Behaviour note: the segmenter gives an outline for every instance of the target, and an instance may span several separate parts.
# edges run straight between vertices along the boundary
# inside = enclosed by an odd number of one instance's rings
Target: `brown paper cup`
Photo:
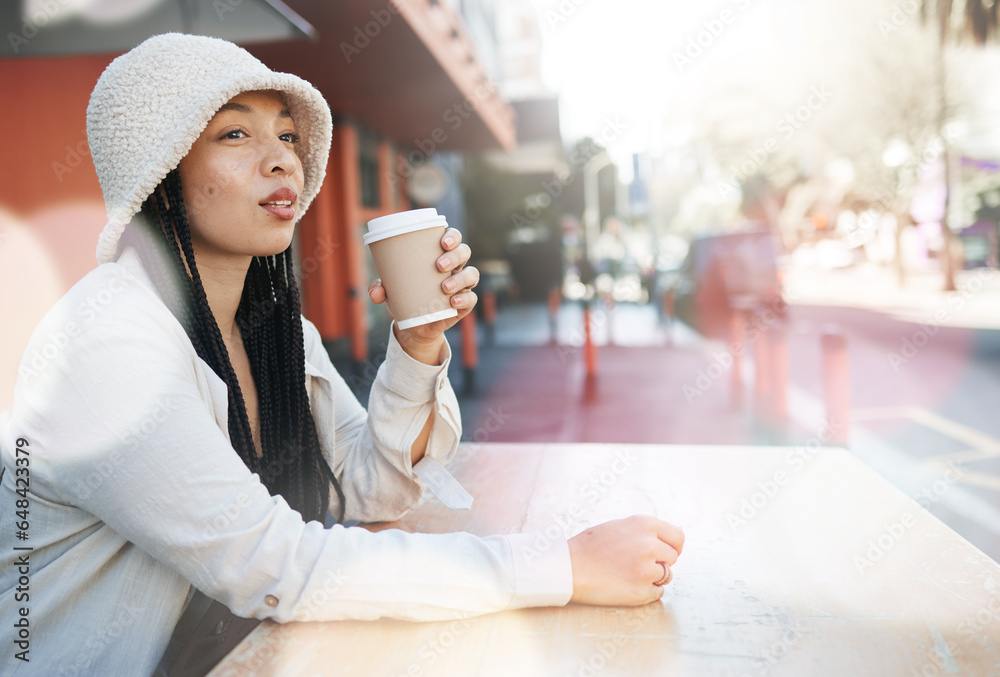
[[[441,290],[441,284],[451,273],[438,271],[436,263],[443,251],[440,243],[445,225],[421,229],[375,241],[369,244],[377,272],[386,291],[389,308],[399,328],[403,329],[457,316],[457,310],[451,307],[449,297]]]

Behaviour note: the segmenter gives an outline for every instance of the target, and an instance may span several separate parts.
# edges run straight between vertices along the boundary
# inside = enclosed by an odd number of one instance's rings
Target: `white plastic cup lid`
[[[446,217],[438,214],[435,208],[423,208],[396,213],[373,219],[368,222],[368,231],[364,236],[364,243],[368,245],[377,241],[419,230],[446,225]]]
[[[372,233],[396,228],[403,225],[425,221],[439,216],[435,208],[422,208],[420,209],[410,210],[387,215],[373,219],[368,222],[368,231]]]

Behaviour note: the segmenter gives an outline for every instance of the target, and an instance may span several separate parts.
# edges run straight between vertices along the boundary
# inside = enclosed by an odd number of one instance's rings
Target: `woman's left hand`
[[[449,298],[451,306],[457,310],[458,316],[402,330],[394,325],[394,332],[401,346],[411,357],[427,364],[438,365],[444,332],[465,317],[476,305],[478,297],[472,290],[479,283],[480,275],[476,267],[467,266],[472,251],[462,240],[461,232],[453,228],[447,228],[442,236],[441,245],[444,252],[436,262],[438,270],[452,273],[441,283],[442,290]],[[386,292],[379,279],[369,285],[369,296],[373,302],[379,304],[386,301]]]

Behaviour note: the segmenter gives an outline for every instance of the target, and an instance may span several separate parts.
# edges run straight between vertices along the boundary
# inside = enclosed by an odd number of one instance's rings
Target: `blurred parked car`
[[[981,267],[997,267],[1000,256],[1000,234],[997,224],[987,221],[980,221],[959,231],[958,236],[962,245],[964,268],[969,269]]]
[[[769,309],[779,316],[784,316],[786,307],[781,295],[781,286],[777,263],[777,244],[769,230],[757,230],[701,236],[692,240],[688,254],[680,268],[668,281],[668,291],[673,293],[674,315],[706,337],[728,339],[733,309],[761,310]]]

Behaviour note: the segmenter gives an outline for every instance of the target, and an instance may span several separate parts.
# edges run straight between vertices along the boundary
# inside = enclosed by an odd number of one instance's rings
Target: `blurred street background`
[[[434,206],[462,231],[482,276],[477,313],[449,331],[452,381],[461,398],[466,441],[787,445],[793,470],[822,445],[843,445],[994,559],[1000,559],[1000,55],[997,0],[710,0],[693,4],[643,0],[285,0],[25,0],[0,6],[0,85],[6,93],[0,116],[7,130],[0,193],[0,413],[9,408],[24,344],[46,309],[95,265],[94,247],[106,216],[85,136],[85,109],[93,84],[109,61],[156,32],[179,31],[219,36],[242,44],[268,66],[301,75],[321,90],[335,112],[334,141],[325,186],[295,235],[305,314],[318,326],[333,360],[362,400],[384,352],[390,318],[364,296],[375,269],[361,239],[367,220],[405,209]]]

